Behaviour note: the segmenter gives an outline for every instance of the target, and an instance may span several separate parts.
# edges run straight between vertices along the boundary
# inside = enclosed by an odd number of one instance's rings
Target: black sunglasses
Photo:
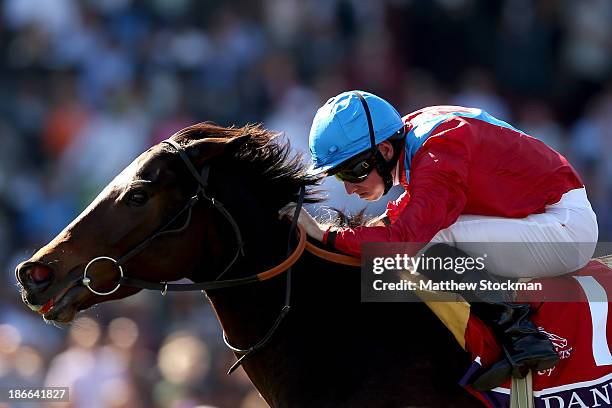
[[[333,175],[339,180],[344,182],[345,181],[353,183],[358,183],[363,182],[374,169],[375,167],[375,160],[373,155],[368,152],[368,155],[364,158],[363,156],[352,160],[349,163],[340,165],[337,171]]]

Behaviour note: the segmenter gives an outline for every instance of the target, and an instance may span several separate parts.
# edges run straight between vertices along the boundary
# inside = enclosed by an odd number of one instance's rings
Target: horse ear
[[[186,152],[188,156],[193,162],[196,165],[201,165],[205,161],[222,155],[227,152],[235,149],[245,142],[249,135],[243,135],[232,138],[205,138],[193,141],[188,144],[186,148]]]

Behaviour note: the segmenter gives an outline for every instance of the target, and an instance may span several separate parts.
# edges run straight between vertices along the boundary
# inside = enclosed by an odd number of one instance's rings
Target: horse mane
[[[195,140],[206,138],[240,139],[236,146],[224,155],[225,160],[228,156],[233,158],[234,162],[242,166],[248,166],[248,174],[257,174],[263,177],[263,182],[274,187],[274,191],[279,195],[293,197],[295,202],[299,193],[300,186],[304,185],[307,189],[304,202],[309,203],[321,202],[324,198],[319,191],[307,188],[317,186],[323,181],[324,175],[313,176],[307,173],[308,166],[304,163],[302,154],[292,151],[289,140],[279,140],[283,133],[268,130],[261,124],[247,124],[241,127],[237,126],[224,127],[211,122],[202,122],[183,129],[176,133],[177,140]]]

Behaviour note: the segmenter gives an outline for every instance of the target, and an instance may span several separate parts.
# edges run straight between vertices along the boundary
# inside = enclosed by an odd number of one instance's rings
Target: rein
[[[314,245],[307,241],[305,246],[307,251],[318,257],[331,262],[334,263],[350,266],[361,266],[361,260],[358,258],[338,253],[328,251]]]

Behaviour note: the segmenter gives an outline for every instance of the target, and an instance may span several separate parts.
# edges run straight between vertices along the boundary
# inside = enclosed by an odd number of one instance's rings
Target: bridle
[[[246,349],[242,349],[231,345],[224,332],[223,336],[224,341],[231,350],[242,355],[230,369],[228,375],[239,367],[246,358],[266,345],[290,309],[291,291],[291,267],[301,255],[306,245],[306,233],[300,229],[299,241],[294,251],[291,247],[291,239],[296,229],[298,216],[301,210],[305,195],[305,186],[301,186],[293,219],[289,232],[287,254],[287,258],[279,265],[264,272],[246,277],[233,279],[219,280],[235,263],[239,257],[244,256],[244,242],[238,226],[234,219],[221,202],[207,194],[208,178],[210,168],[207,163],[199,173],[181,146],[172,139],[162,141],[176,151],[198,184],[196,194],[192,196],[181,210],[165,224],[139,244],[118,259],[107,256],[102,256],[92,259],[86,266],[81,283],[93,293],[99,296],[107,296],[113,294],[122,286],[134,287],[144,289],[159,290],[163,296],[169,291],[187,291],[217,289],[240,286],[266,280],[286,271],[287,277],[285,303],[274,323],[265,336],[254,345]],[[186,284],[173,284],[166,282],[151,282],[125,276],[123,266],[129,260],[144,250],[154,240],[162,235],[181,232],[189,227],[192,217],[192,209],[202,199],[208,202],[225,217],[233,229],[237,245],[235,253],[228,265],[221,271],[214,281]],[[88,276],[88,272],[92,265],[100,261],[111,261],[119,272],[120,277],[117,284],[113,289],[106,292],[100,292],[91,287],[91,280]],[[179,228],[169,229],[171,225],[187,212],[185,223]]]

